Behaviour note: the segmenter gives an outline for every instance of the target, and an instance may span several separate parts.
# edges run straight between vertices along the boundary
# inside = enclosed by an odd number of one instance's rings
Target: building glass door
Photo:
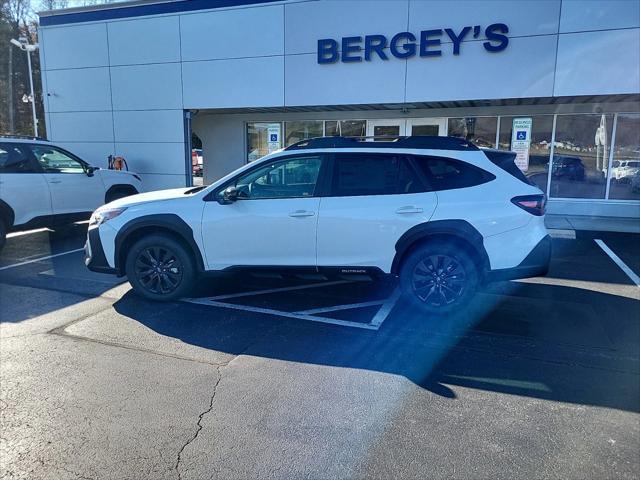
[[[387,139],[384,137],[390,137],[405,136],[406,119],[389,119],[387,120],[367,120],[367,137],[378,137],[373,140],[376,141],[383,141]]]
[[[447,136],[447,123],[445,118],[421,118],[419,119],[407,119],[406,131],[405,135],[418,136]]]
[[[370,120],[367,121],[367,136],[381,137],[374,140],[379,141],[386,139],[383,137],[407,136],[411,135],[434,136],[443,136],[447,135],[447,123],[445,118],[420,118],[416,119],[402,119]]]

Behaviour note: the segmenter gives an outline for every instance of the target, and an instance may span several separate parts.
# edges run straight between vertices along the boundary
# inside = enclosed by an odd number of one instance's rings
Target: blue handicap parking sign
[[[278,140],[278,135],[274,133],[272,134],[270,134],[270,141],[273,142],[277,142]]]
[[[517,131],[517,135],[516,136],[517,140],[526,140],[526,131]]]

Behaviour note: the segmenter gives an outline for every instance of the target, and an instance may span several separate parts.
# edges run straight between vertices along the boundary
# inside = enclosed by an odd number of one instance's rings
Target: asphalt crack
[[[180,464],[182,459],[182,455],[184,451],[190,444],[196,440],[200,432],[203,428],[202,421],[205,416],[212,411],[215,401],[218,386],[222,378],[221,367],[217,367],[218,378],[214,385],[208,408],[201,413],[198,418],[196,430],[192,436],[179,450],[174,468],[177,474],[177,478],[181,480],[182,478],[180,470]]]

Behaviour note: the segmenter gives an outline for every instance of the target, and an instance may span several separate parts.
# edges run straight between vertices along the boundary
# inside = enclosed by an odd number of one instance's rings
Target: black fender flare
[[[0,217],[5,223],[6,229],[10,229],[13,226],[15,218],[15,214],[12,208],[4,201],[0,199]]]
[[[115,184],[110,187],[109,187],[105,193],[105,197],[104,198],[106,204],[108,197],[109,199],[109,195],[115,191],[130,191],[132,196],[133,195],[140,193],[139,192],[135,187],[135,186],[128,184]]]
[[[465,220],[459,219],[453,220],[441,220],[425,222],[414,226],[405,232],[398,240],[395,245],[396,253],[392,262],[391,271],[392,274],[398,274],[400,269],[401,263],[404,256],[411,247],[416,243],[427,239],[431,236],[440,235],[447,235],[456,237],[473,249],[480,262],[480,266],[482,271],[488,270],[490,265],[487,253],[484,247],[483,236],[470,223]]]
[[[196,267],[199,272],[204,272],[204,263],[200,249],[196,243],[192,229],[182,218],[175,214],[152,214],[132,219],[121,227],[116,235],[115,240],[114,261],[116,271],[120,274],[124,274],[124,265],[121,261],[122,249],[131,235],[140,230],[153,227],[167,230],[174,234],[184,241],[190,248],[193,253],[196,263]]]

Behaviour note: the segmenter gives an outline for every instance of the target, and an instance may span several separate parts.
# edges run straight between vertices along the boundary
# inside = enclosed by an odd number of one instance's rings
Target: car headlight
[[[100,208],[93,212],[89,222],[89,226],[98,226],[105,222],[114,218],[122,214],[126,209],[126,207],[122,207],[120,208]]]

